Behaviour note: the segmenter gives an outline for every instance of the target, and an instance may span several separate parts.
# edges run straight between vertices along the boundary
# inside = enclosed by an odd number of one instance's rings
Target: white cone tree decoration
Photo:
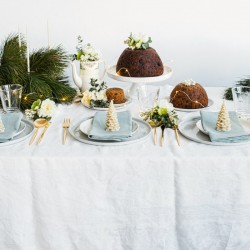
[[[113,100],[111,100],[108,111],[107,110],[106,126],[106,130],[109,131],[119,131],[120,129],[119,123],[118,120],[116,111],[114,107]]]
[[[225,102],[226,101],[223,101],[220,112],[219,112],[217,121],[216,125],[216,129],[217,131],[221,131],[225,132],[226,131],[230,131],[231,129],[231,124],[229,114],[226,107]]]

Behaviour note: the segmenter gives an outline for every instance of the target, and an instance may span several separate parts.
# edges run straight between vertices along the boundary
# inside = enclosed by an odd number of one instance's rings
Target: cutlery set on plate
[[[38,146],[44,137],[46,132],[51,124],[49,121],[43,118],[40,118],[34,121],[34,125],[36,129],[29,143],[30,146],[34,141],[38,133],[40,128],[43,128],[43,132],[42,133],[37,141],[37,144]],[[63,121],[62,126],[64,133],[63,131],[63,135],[62,144],[65,144],[67,136],[67,131],[70,126],[70,120],[69,118],[65,118]]]

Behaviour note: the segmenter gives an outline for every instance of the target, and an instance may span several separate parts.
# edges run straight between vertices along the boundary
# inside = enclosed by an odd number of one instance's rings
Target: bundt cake
[[[170,101],[173,105],[173,106],[177,108],[188,109],[196,109],[203,108],[208,106],[208,98],[207,94],[205,90],[201,85],[197,83],[192,80],[187,80],[182,83],[178,84],[173,90],[171,93],[170,97]]]
[[[112,99],[114,104],[120,104],[126,102],[125,94],[124,93],[123,89],[115,87],[116,88],[108,88],[106,91],[106,95],[109,102],[110,102]]]

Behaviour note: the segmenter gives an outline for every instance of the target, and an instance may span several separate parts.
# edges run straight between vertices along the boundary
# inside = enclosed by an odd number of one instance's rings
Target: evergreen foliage
[[[0,85],[9,84],[19,84],[23,86],[23,95],[21,105],[22,109],[30,108],[31,104],[37,99],[45,99],[49,98],[54,100],[57,103],[70,103],[76,94],[76,90],[68,85],[68,78],[64,76],[64,71],[67,66],[68,57],[61,45],[53,48],[43,48],[30,52],[30,74],[27,71],[26,43],[21,35],[21,47],[19,44],[18,35],[14,34],[10,34],[5,40],[0,48]]]

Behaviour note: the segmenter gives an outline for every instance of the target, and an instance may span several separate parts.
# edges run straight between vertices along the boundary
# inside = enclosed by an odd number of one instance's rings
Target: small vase
[[[82,85],[81,90],[83,92],[91,87],[90,83],[92,78],[95,79],[99,80],[97,81],[102,81],[104,77],[106,71],[105,67],[105,63],[106,62],[98,60],[100,61],[86,62],[80,62],[80,77],[82,81]],[[103,63],[104,63],[104,68],[105,69],[101,70],[100,64]]]

